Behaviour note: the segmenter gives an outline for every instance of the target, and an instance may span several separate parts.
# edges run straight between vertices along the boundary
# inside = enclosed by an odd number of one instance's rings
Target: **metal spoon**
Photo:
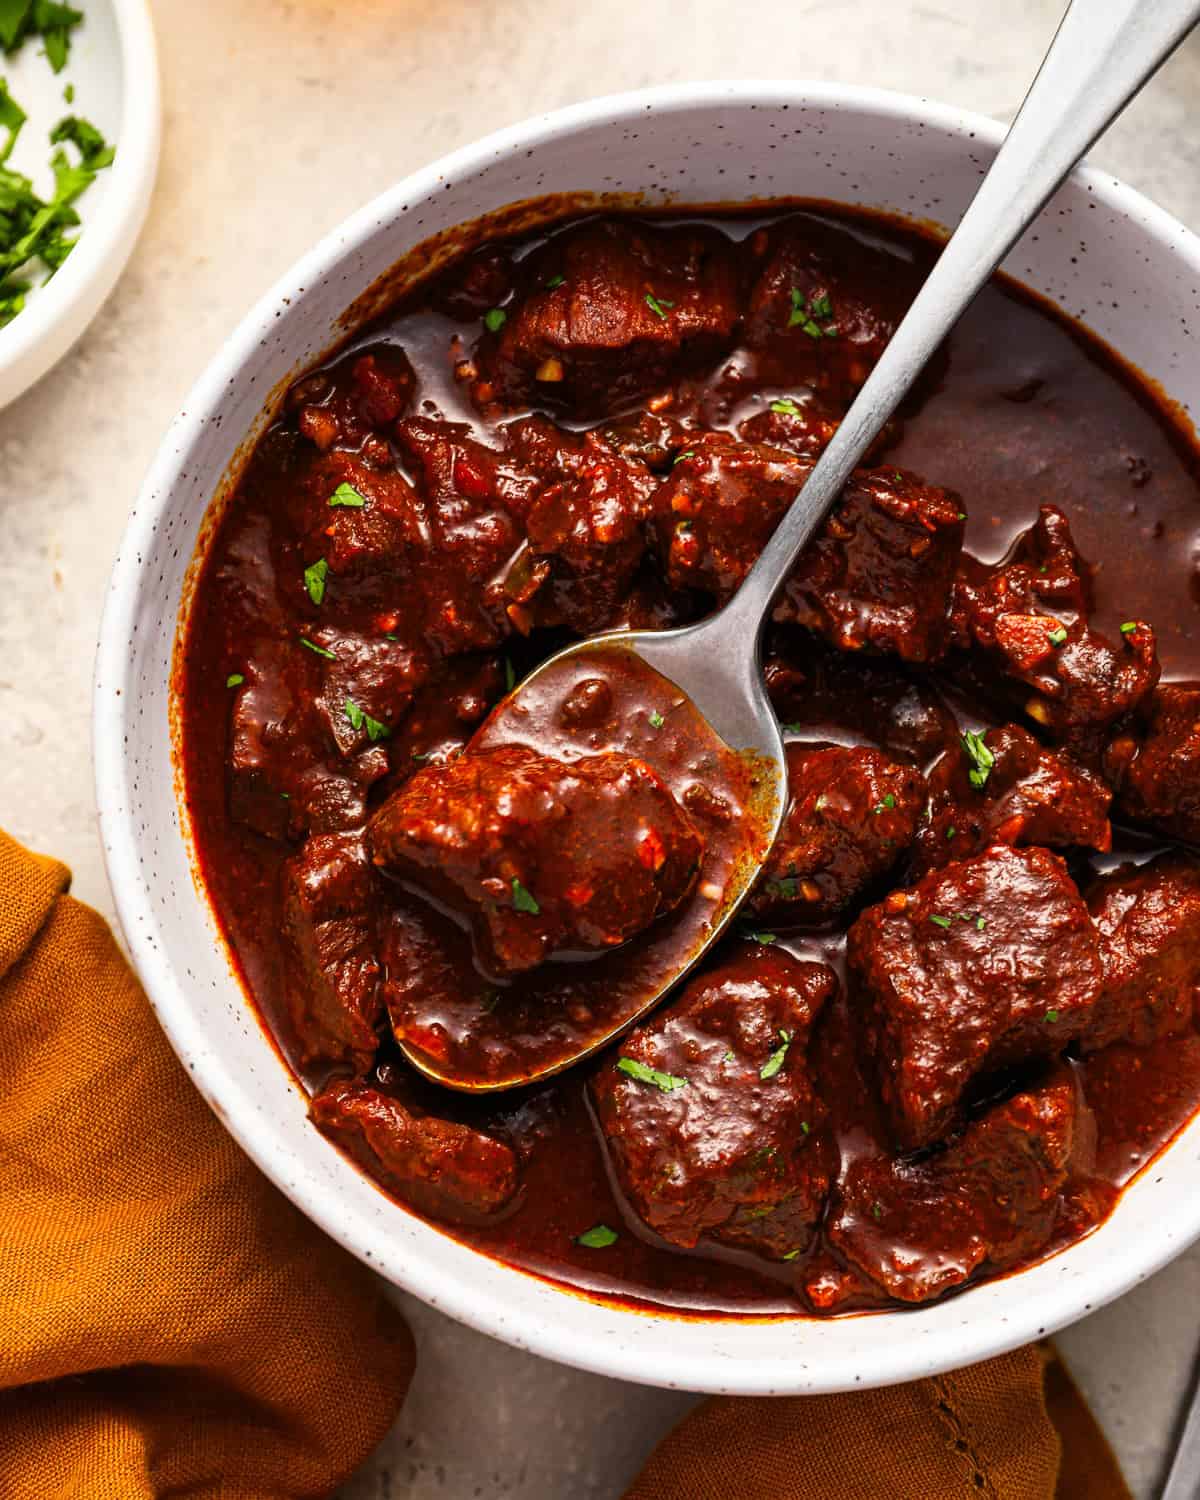
[[[1200,0],[1073,0],[996,159],[938,261],[794,503],[730,603],[700,624],[675,630],[620,632],[581,642],[547,660],[516,689],[517,701],[538,678],[564,661],[621,649],[631,653],[685,694],[727,745],[775,771],[764,780],[759,859],[747,860],[735,871],[702,941],[692,947],[684,964],[609,1030],[591,1034],[578,1049],[528,1067],[515,1066],[475,1079],[401,1040],[410,1061],[428,1076],[453,1087],[480,1092],[515,1086],[562,1070],[605,1045],[648,1012],[721,935],[755,880],[788,808],[787,775],[783,741],[758,663],[761,632],[775,595],[862,457],[967,306],[1081,157],[1200,20]]]

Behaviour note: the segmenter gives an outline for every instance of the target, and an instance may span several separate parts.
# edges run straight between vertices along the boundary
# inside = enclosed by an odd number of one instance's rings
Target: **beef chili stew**
[[[251,456],[210,537],[186,623],[179,681],[184,781],[201,873],[252,1000],[310,1097],[312,1122],[395,1198],[485,1254],[595,1296],[700,1315],[832,1315],[922,1303],[1061,1249],[1102,1221],[1125,1186],[1200,1108],[1200,455],[1155,393],[1087,332],[1002,277],[981,294],[845,492],[775,604],[762,667],[788,742],[790,812],[735,930],[651,1016],[598,1056],[543,1083],[481,1098],[427,1082],[396,1043],[484,1072],[514,1047],[595,1034],[620,1013],[622,982],[718,891],[751,794],[687,704],[640,693],[618,666],[547,682],[528,720],[516,723],[509,690],[563,643],[617,627],[664,628],[697,620],[733,594],[830,437],[937,252],[932,240],[891,219],[822,205],[776,212],[579,219],[467,252],[295,384]]]

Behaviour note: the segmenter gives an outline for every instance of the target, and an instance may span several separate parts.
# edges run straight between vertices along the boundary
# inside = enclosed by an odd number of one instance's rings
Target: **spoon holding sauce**
[[[442,995],[423,994],[391,1017],[398,1041],[410,1062],[429,1078],[460,1090],[483,1092],[516,1087],[561,1071],[608,1044],[653,1008],[724,933],[757,878],[788,810],[785,746],[759,666],[759,639],[774,598],[863,457],[966,307],[1082,156],[1200,20],[1200,0],[1073,0],[1000,151],[956,230],[796,499],[729,603],[700,624],[666,631],[623,631],[579,642],[547,659],[499,705],[467,747],[467,757],[514,745],[565,760],[612,753],[635,756],[684,802],[698,785],[725,810],[710,829],[691,895],[633,939],[596,956],[567,953],[497,987],[463,962]],[[607,709],[591,728],[573,722],[565,704],[602,693]],[[538,899],[514,880],[515,909],[537,915]]]

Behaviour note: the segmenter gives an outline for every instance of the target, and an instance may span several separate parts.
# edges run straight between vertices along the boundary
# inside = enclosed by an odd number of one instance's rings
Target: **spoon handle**
[[[1200,0],[1072,0],[1038,73],[985,179],[914,301],[800,493],[726,610],[743,620],[748,631],[758,632],[778,589],[856,465],[978,291],[1085,152],[1200,20]]]

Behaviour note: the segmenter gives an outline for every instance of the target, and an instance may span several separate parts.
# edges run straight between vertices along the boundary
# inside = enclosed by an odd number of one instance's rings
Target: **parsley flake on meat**
[[[328,562],[323,558],[304,569],[304,581],[306,590],[313,604],[319,606],[323,603],[325,593]]]
[[[785,1061],[791,1040],[791,1033],[782,1029],[779,1034],[780,1038],[780,1044],[770,1055],[760,1071],[760,1079],[767,1082],[779,1073]]]
[[[623,1057],[618,1060],[617,1069],[635,1081],[652,1085],[666,1093],[670,1093],[687,1086],[687,1080],[658,1070],[633,1058]]]
[[[986,744],[981,733],[967,730],[962,736],[962,747],[973,764],[968,773],[970,784],[977,789],[983,788],[995,763],[994,754]]]
[[[520,912],[535,915],[540,915],[541,909],[536,899],[526,888],[517,877],[513,877],[511,884],[513,900],[513,908]]]
[[[344,481],[336,489],[327,502],[330,507],[363,508],[366,504],[366,498]]]

